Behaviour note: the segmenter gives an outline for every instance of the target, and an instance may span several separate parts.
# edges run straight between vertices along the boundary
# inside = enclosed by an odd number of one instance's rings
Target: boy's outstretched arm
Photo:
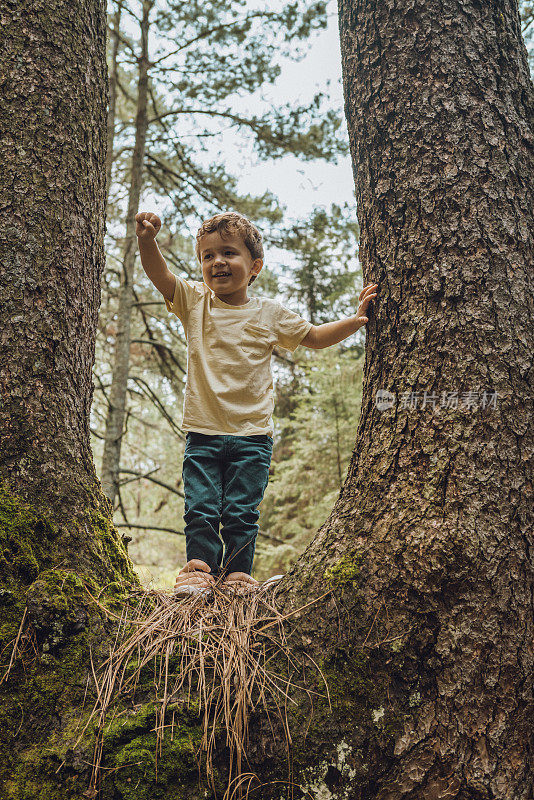
[[[366,315],[368,305],[377,295],[378,284],[370,284],[361,291],[359,298],[360,304],[356,315],[339,320],[312,327],[300,344],[315,349],[322,349],[337,343],[345,339],[367,323],[369,318]]]
[[[165,298],[172,302],[177,278],[171,272],[156,243],[155,238],[161,227],[161,220],[156,214],[149,212],[138,212],[135,217],[137,239],[143,268],[148,277]]]

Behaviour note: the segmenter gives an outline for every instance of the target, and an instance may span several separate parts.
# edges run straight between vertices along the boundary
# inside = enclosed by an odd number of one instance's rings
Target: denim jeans
[[[201,559],[210,566],[212,575],[216,576],[222,571],[251,573],[258,528],[259,506],[267,486],[273,446],[273,438],[267,434],[247,436],[223,435],[210,435],[189,431],[186,436],[186,444],[182,471],[185,499],[184,513],[187,560]]]

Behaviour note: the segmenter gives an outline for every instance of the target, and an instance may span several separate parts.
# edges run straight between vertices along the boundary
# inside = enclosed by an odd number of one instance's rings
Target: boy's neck
[[[226,296],[217,294],[214,290],[215,296],[223,302],[232,305],[239,306],[247,304],[251,299],[246,293],[244,297],[238,295],[235,293]]]
[[[219,299],[228,304],[237,306],[244,305],[251,301],[249,297],[245,302],[239,303],[231,302],[223,297],[218,297],[220,296],[216,295]]]

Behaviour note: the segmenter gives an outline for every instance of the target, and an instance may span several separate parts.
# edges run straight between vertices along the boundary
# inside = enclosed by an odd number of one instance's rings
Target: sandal
[[[195,595],[208,595],[212,591],[211,588],[200,586],[194,583],[184,583],[173,588],[173,595],[177,597],[183,597]],[[204,575],[207,574],[200,570],[191,570],[192,575],[198,574]]]
[[[278,583],[283,577],[286,577],[283,575],[276,575],[271,577],[261,584],[260,589],[263,590],[267,588],[271,588],[274,584]]]

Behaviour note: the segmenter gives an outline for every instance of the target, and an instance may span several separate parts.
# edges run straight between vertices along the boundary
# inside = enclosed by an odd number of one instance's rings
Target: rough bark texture
[[[93,390],[92,371],[103,259],[105,185],[106,115],[105,14],[101,2],[86,3],[76,8],[59,1],[50,3],[32,2],[5,5],[1,15],[3,48],[0,54],[0,130],[3,166],[0,172],[1,223],[0,228],[1,287],[0,412],[0,564],[1,598],[13,600],[44,571],[57,568],[77,569],[106,581],[132,579],[131,566],[109,519],[110,508],[95,473],[89,435],[89,415]]]
[[[105,21],[101,4],[87,2],[77,6],[57,0],[51,3],[37,2],[9,3],[2,8],[2,51],[0,55],[0,129],[2,156],[0,187],[1,332],[0,379],[2,402],[0,409],[0,476],[34,503],[70,516],[93,503],[92,492],[98,490],[89,439],[89,412],[93,394],[92,371],[103,259],[105,176],[105,116],[107,89],[100,76],[104,68]]]
[[[352,701],[363,700],[362,713],[348,715],[353,729],[345,728],[354,773],[351,785],[342,775],[331,796],[422,800],[432,798],[531,798],[533,794],[533,538],[532,509],[534,300],[533,283],[533,95],[516,2],[340,1],[339,11],[346,110],[356,181],[364,282],[379,283],[378,302],[368,332],[362,413],[353,457],[342,492],[330,516],[302,560],[296,580],[307,574],[307,589],[318,593],[322,565],[347,580],[340,636],[325,648],[331,661],[337,651],[346,670],[369,680],[352,694]],[[402,408],[403,393],[436,394],[436,408]],[[396,395],[392,408],[380,411],[375,405],[375,392],[383,388]],[[442,392],[458,392],[458,409],[441,407]],[[498,393],[496,407],[481,408],[482,391]],[[475,410],[464,407],[465,392],[479,392]],[[323,652],[327,641],[320,625],[311,640],[320,639]],[[325,613],[326,627],[334,630],[334,617]]]
[[[149,57],[148,52],[149,14],[154,5],[153,0],[146,0],[143,4],[143,16],[141,22],[141,53],[139,59],[139,70],[137,92],[137,110],[134,148],[133,153],[123,258],[121,287],[119,291],[118,330],[115,343],[112,384],[110,394],[110,402],[107,415],[105,438],[102,461],[101,479],[104,492],[113,505],[118,491],[121,446],[126,408],[127,389],[130,361],[131,331],[131,318],[134,301],[133,286],[134,272],[137,243],[135,232],[135,215],[138,210],[143,178],[143,168],[148,122],[147,109]]]
[[[106,632],[93,598],[114,602],[137,578],[109,518],[111,508],[95,475],[89,436],[89,415],[93,391],[92,372],[103,260],[106,128],[105,5],[99,0],[73,4],[58,0],[3,3],[0,19],[3,46],[0,52],[0,139],[2,150],[0,177],[0,274],[2,302],[0,306],[0,596],[0,797],[13,800],[78,798],[83,790],[66,774],[54,779],[57,763],[45,747],[53,741],[72,741],[72,732],[64,738],[74,711],[81,707],[90,662],[88,646],[107,642]],[[4,678],[19,630],[31,635],[9,681]],[[82,752],[89,761],[91,745]]]

